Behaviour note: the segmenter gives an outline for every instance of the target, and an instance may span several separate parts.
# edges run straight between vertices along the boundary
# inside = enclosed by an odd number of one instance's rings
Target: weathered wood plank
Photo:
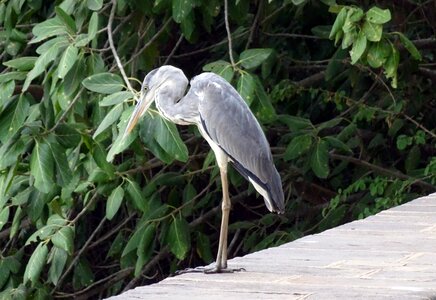
[[[229,260],[229,266],[233,268],[243,267],[248,271],[230,274],[213,274],[209,275],[193,273],[168,278],[157,284],[136,288],[120,295],[110,298],[111,300],[130,299],[253,299],[427,299],[436,300],[436,194],[432,194],[359,221],[355,221],[321,233],[305,237],[287,244]]]

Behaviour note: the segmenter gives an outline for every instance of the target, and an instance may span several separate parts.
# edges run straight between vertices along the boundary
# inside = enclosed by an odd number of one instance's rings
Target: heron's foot
[[[205,269],[204,273],[207,274],[224,273],[230,273],[246,271],[245,268],[222,268],[212,267],[214,268]]]
[[[175,272],[175,275],[179,275],[187,273],[202,273],[207,274],[226,273],[232,273],[236,272],[247,271],[243,268],[233,268],[235,269],[229,268],[219,268],[215,266],[215,267],[210,268],[202,267],[191,268],[187,268],[183,270],[179,270]]]

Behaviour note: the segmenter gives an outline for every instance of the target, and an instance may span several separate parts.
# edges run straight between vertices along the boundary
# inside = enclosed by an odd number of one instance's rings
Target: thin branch
[[[236,66],[233,56],[232,47],[232,41],[231,34],[228,17],[228,0],[224,0],[224,9],[225,25],[228,38],[228,44],[230,61],[233,68]]]
[[[119,69],[128,89],[130,90],[132,94],[136,101],[138,101],[135,90],[132,87],[126,74],[121,61],[116,50],[113,40],[112,31],[112,25],[115,13],[116,5],[117,1],[116,0],[112,0],[112,6],[109,19],[107,28],[109,44]]]
[[[168,63],[174,55],[174,54],[177,50],[183,40],[183,34],[180,34],[180,36],[174,47],[170,53],[166,58],[166,59],[163,64],[163,65],[167,65]]]
[[[169,18],[162,26],[156,34],[141,48],[138,52],[133,54],[131,58],[125,63],[128,64],[134,60],[137,57],[154,42],[166,28],[170,23],[171,22],[171,18]]]
[[[294,38],[313,39],[320,40],[324,40],[326,39],[321,37],[315,36],[302,34],[284,33],[275,33],[261,32],[264,34],[268,36],[283,37],[290,38]]]
[[[245,49],[248,49],[250,45],[253,41],[254,33],[257,27],[259,20],[260,15],[262,11],[263,6],[263,2],[261,0],[258,4],[258,9],[254,20],[252,25],[250,29],[250,33],[246,44]]]
[[[404,180],[410,180],[414,184],[418,185],[431,191],[436,191],[436,186],[419,179],[409,176],[398,171],[390,170],[374,164],[353,157],[332,153],[328,155],[333,159],[351,162],[351,163],[363,166],[373,170],[378,173],[383,174]]]

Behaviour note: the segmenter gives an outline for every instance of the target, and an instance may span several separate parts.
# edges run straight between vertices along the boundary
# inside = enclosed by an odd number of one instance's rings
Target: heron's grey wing
[[[208,73],[204,73],[194,78],[191,82],[191,89],[200,96],[199,109],[200,119],[202,128],[209,136],[230,158],[234,166],[243,176],[257,184],[268,193],[268,197],[264,197],[268,208],[273,211],[283,212],[284,208],[284,199],[280,176],[274,166],[269,145],[265,136],[258,122],[244,101],[234,88],[226,81],[222,78],[214,74]]]

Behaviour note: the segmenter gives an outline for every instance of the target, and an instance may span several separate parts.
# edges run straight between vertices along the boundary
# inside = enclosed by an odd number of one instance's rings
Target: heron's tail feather
[[[267,185],[268,199],[264,196],[265,202],[270,211],[276,212],[280,214],[284,213],[285,211],[284,199],[284,195],[282,187],[281,179],[279,174],[275,167],[273,167],[274,169],[273,175],[270,182]]]

